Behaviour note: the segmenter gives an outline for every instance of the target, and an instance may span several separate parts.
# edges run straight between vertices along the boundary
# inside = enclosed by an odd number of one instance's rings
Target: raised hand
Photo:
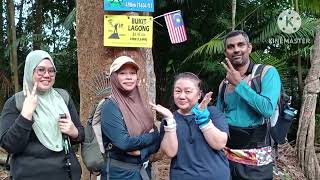
[[[240,72],[235,69],[234,68],[232,64],[231,63],[228,58],[225,58],[226,61],[228,65],[227,66],[224,62],[220,62],[227,71],[226,79],[233,85],[235,86],[240,83],[241,79],[242,79],[241,76]]]
[[[204,98],[200,104],[196,104],[191,110],[192,112],[195,116],[195,121],[198,126],[199,124],[199,128],[201,129],[205,127],[209,122],[210,120],[209,115],[210,117],[210,113],[207,107],[209,102],[210,102],[212,98],[211,97],[213,93],[214,92],[208,92],[205,96]]]
[[[59,126],[62,133],[69,135],[72,139],[76,139],[78,136],[78,130],[75,126],[71,119],[69,114],[64,114],[67,116],[63,117],[60,117],[59,121],[57,122],[59,122]]]
[[[168,109],[164,107],[159,104],[157,104],[157,105],[150,102],[149,104],[151,105],[152,109],[157,111],[158,112],[162,115],[165,117],[163,118],[173,118],[173,116],[172,112]]]
[[[213,93],[213,91],[212,93],[211,91],[207,93],[204,97],[200,104],[199,103],[198,109],[201,110],[205,109],[208,105],[212,98],[211,97]]]
[[[21,115],[25,118],[29,120],[32,120],[32,116],[37,106],[38,102],[38,98],[36,93],[37,85],[39,83],[35,82],[31,93],[30,91],[27,83],[25,81],[24,85],[25,87],[23,93],[25,97],[24,104],[23,102],[23,107],[21,111]]]

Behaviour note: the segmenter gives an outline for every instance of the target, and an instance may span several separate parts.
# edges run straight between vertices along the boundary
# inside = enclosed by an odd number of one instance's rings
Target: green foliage
[[[212,39],[207,43],[206,43],[195,50],[184,60],[184,62],[188,61],[190,59],[194,58],[198,56],[205,55],[220,54],[224,52],[224,45],[222,40],[217,38],[218,37],[215,37]]]
[[[304,11],[312,13],[318,15],[320,15],[320,1],[318,0],[299,0],[300,11]]]
[[[259,50],[250,54],[250,58],[254,63],[261,64],[266,64],[274,66],[278,71],[281,77],[282,83],[285,89],[290,89],[290,81],[291,81],[288,77],[288,65],[285,59],[279,59],[269,53],[265,53],[260,50]]]
[[[279,72],[281,74],[285,73],[287,69],[287,65],[285,60],[278,59],[278,58],[268,53],[264,53],[260,50],[259,50],[250,54],[250,58],[254,63],[261,64],[266,64],[274,66]]]
[[[66,18],[63,24],[63,26],[66,27],[64,28],[68,30],[72,29],[76,20],[76,8],[74,8]]]
[[[67,89],[73,96],[73,98],[78,105],[79,101],[79,93],[77,75],[76,46],[74,29],[72,28],[66,30],[63,26],[63,23],[72,25],[75,21],[75,0],[62,0],[60,1],[36,1],[41,4],[42,8],[38,9],[34,6],[35,1],[15,1],[16,8],[17,40],[12,47],[7,45],[7,36],[6,31],[1,31],[0,32],[4,32],[3,36],[0,42],[5,42],[0,44],[1,48],[0,67],[0,109],[2,105],[2,98],[6,98],[13,93],[10,74],[9,50],[14,46],[18,48],[18,56],[19,82],[21,87],[22,82],[24,61],[28,53],[33,50],[33,46],[36,41],[40,46],[40,48],[49,52],[52,56],[59,71],[56,78],[55,86],[58,87]],[[40,25],[36,25],[35,13],[42,13],[43,20]],[[7,27],[7,21],[3,21],[0,17],[0,24],[3,24],[3,30]],[[41,32],[35,34],[35,29],[41,26]],[[4,12],[4,18],[7,18]],[[40,10],[42,12],[36,12]],[[22,8],[23,12],[20,11]]]

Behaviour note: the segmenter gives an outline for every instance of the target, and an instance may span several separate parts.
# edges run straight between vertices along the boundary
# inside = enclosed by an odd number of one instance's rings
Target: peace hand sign
[[[225,58],[226,62],[227,62],[228,66],[223,62],[220,63],[223,65],[223,66],[227,71],[226,79],[233,85],[235,86],[240,83],[241,79],[241,77],[240,72],[235,69],[234,68],[232,64],[231,63],[228,58]]]
[[[33,112],[34,112],[37,106],[38,102],[37,96],[36,94],[37,84],[39,83],[35,82],[31,93],[29,90],[29,88],[27,83],[25,81],[24,85],[25,87],[23,93],[25,97],[24,104],[23,102],[23,107],[21,113],[22,116],[27,119],[30,120],[32,119]]]
[[[208,105],[212,98],[211,97],[213,93],[213,91],[212,93],[211,91],[207,93],[204,97],[200,104],[199,103],[198,109],[201,110],[205,109]]]

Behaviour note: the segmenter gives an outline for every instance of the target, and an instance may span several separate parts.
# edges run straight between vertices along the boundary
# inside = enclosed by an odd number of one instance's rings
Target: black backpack
[[[278,100],[276,109],[271,118],[265,119],[268,124],[269,131],[271,135],[271,137],[275,144],[282,144],[286,142],[286,137],[289,131],[291,125],[297,114],[297,110],[291,107],[291,96],[287,95],[282,85],[281,86],[281,91],[280,96]],[[261,64],[254,64],[253,67],[253,72],[252,70],[253,77],[251,80],[251,85],[252,89],[256,91],[259,95],[261,92],[261,81],[264,74],[262,73],[267,71],[269,69],[264,69],[272,67]],[[224,96],[226,89],[227,85],[228,84],[224,83],[223,84],[220,91],[220,97],[219,97],[222,104],[222,106],[223,112],[225,107]]]

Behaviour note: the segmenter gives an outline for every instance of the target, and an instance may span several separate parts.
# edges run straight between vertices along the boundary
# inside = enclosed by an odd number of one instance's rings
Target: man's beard
[[[250,60],[242,56],[241,58],[237,59],[232,61],[232,66],[233,64],[234,68],[239,68],[245,66],[248,62]]]

